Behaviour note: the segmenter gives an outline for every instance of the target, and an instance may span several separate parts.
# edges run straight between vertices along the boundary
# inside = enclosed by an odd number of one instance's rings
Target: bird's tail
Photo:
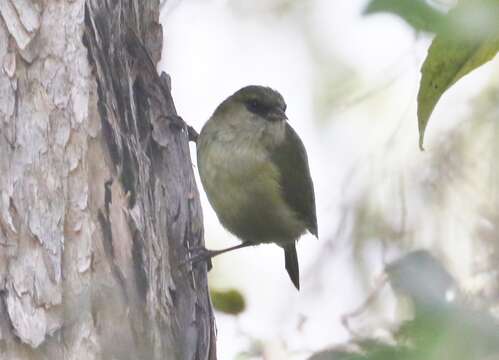
[[[290,245],[286,245],[284,248],[285,258],[285,267],[288,273],[291,280],[297,289],[299,290],[300,286],[299,281],[299,266],[296,249],[295,242]]]

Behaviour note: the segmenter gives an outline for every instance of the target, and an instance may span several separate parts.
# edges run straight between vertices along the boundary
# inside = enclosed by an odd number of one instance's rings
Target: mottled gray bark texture
[[[158,77],[155,68],[162,46],[162,30],[158,22],[159,0],[68,0],[64,1],[0,0],[0,359],[215,359],[214,321],[208,292],[205,266],[181,265],[188,256],[188,249],[203,244],[202,215],[188,148],[188,132],[183,122],[177,117],[166,76]]]

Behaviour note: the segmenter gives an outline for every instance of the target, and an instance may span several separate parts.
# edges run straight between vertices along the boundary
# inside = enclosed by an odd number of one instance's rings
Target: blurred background
[[[383,278],[383,268],[413,250],[426,249],[444,266],[463,292],[489,314],[499,309],[499,166],[499,59],[495,59],[464,78],[443,95],[433,114],[427,130],[424,153],[418,150],[416,103],[421,67],[433,35],[391,13],[364,14],[368,1],[362,0],[167,0],[162,8],[161,19],[164,29],[164,50],[160,68],[172,76],[172,90],[178,113],[192,126],[199,131],[221,101],[243,86],[251,84],[265,85],[277,89],[287,101],[289,122],[300,135],[307,149],[316,196],[320,240],[306,234],[297,244],[301,270],[301,291],[297,292],[288,278],[281,249],[274,245],[264,245],[232,252],[215,258],[210,275],[210,286],[215,290],[237,289],[246,304],[233,314],[216,312],[218,359],[306,359],[318,351],[348,343],[359,336],[390,340],[390,329],[409,315],[402,302],[389,285],[379,287],[377,296],[359,309]],[[239,243],[219,223],[199,183],[205,219],[205,240],[208,248],[217,249]],[[456,3],[451,0],[428,3],[443,13]],[[347,322],[345,316],[357,310]],[[195,164],[195,146],[191,155]]]

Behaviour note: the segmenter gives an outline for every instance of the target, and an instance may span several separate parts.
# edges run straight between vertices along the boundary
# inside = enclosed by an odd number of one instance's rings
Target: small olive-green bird
[[[284,249],[286,269],[295,287],[299,290],[299,267],[295,243],[307,230],[317,237],[318,233],[313,183],[310,174],[305,147],[297,134],[289,124],[285,113],[286,104],[281,94],[271,88],[260,86],[247,86],[238,91],[221,103],[204,126],[197,141],[197,155],[200,177],[209,201],[223,226],[240,239],[242,244],[227,249],[207,252],[209,257],[237,248],[265,243],[275,243]]]

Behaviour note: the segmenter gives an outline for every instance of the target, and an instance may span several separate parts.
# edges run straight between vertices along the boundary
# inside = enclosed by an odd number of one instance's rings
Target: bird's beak
[[[272,121],[281,121],[286,120],[288,119],[283,109],[274,109],[270,111],[267,116]]]

